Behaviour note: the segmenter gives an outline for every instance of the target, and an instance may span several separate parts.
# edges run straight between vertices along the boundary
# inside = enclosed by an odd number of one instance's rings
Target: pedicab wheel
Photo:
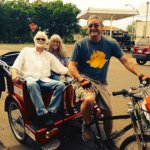
[[[17,103],[13,101],[11,101],[9,105],[8,112],[8,117],[10,126],[15,137],[20,143],[25,143],[25,142],[27,139],[27,135],[25,131],[25,126],[21,111]]]

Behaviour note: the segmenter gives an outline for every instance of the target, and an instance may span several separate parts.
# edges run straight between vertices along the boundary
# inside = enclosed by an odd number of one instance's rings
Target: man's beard
[[[35,46],[41,48],[45,47],[46,44],[45,43],[43,44],[39,43],[35,43]]]

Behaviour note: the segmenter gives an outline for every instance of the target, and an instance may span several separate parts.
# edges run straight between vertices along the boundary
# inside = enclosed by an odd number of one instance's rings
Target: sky
[[[134,19],[135,20],[146,20],[146,13],[148,9],[148,20],[150,20],[150,0],[63,0],[64,3],[72,3],[76,5],[81,11],[85,11],[89,8],[87,7],[102,8],[124,9],[134,9],[138,11],[140,15],[135,16]],[[130,24],[132,24],[133,20],[133,17],[127,17],[129,18],[119,20],[117,21],[113,21],[112,26],[118,27],[124,29]],[[110,24],[110,22],[109,21],[105,21],[104,24],[109,26]],[[86,24],[84,23],[86,22],[82,20],[80,23],[82,25]],[[147,5],[147,2],[149,2],[149,5]],[[128,4],[128,6],[124,6],[127,4]],[[147,6],[149,6],[148,8],[147,10]]]

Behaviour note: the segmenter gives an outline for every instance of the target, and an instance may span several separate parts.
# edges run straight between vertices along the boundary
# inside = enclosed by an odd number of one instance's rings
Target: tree
[[[0,1],[0,20],[2,20],[0,23],[1,28],[0,29],[0,41],[7,42],[20,43],[27,42],[31,41],[35,33],[39,30],[43,30],[47,31],[48,36],[50,36],[55,33],[59,34],[62,38],[67,39],[67,37],[72,37],[73,33],[78,33],[80,30],[80,26],[78,25],[78,21],[76,17],[77,15],[80,11],[74,4],[69,3],[65,4],[60,0],[58,0],[50,2],[46,2],[41,0],[37,0],[32,3],[29,3],[29,0],[20,0],[8,1],[2,0],[4,1]],[[38,27],[36,31],[32,32],[29,27],[30,22],[31,23],[35,23]]]
[[[127,30],[130,36],[131,40],[134,40],[135,36],[134,38],[135,32],[135,22],[131,22],[133,23],[127,26]]]
[[[81,26],[83,27],[81,28],[79,33],[84,37],[88,35],[87,32],[87,28],[88,28],[86,24],[85,26]]]
[[[28,1],[19,0],[17,1],[11,1],[1,4],[3,5],[3,9],[4,13],[3,14],[4,17],[2,21],[2,25],[3,29],[0,29],[1,32],[3,32],[1,39],[1,41],[3,41],[9,43],[21,43],[29,41],[31,41],[27,39],[31,39],[29,35],[29,30],[28,23],[27,19],[29,15],[29,9],[30,9]]]
[[[48,36],[50,36],[55,33],[56,33],[65,38],[75,33],[78,33],[80,29],[80,26],[78,25],[78,21],[76,17],[77,15],[80,11],[76,6],[70,3],[66,4],[62,4],[64,3],[60,0],[55,1],[51,2],[47,2],[43,3],[44,2],[37,0],[32,6],[35,12],[33,21],[43,30],[45,30],[48,32]]]

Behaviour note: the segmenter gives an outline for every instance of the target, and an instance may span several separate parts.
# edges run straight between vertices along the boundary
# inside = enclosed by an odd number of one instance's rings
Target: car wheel
[[[136,62],[140,65],[144,65],[147,61],[148,60],[142,59],[136,59]]]

